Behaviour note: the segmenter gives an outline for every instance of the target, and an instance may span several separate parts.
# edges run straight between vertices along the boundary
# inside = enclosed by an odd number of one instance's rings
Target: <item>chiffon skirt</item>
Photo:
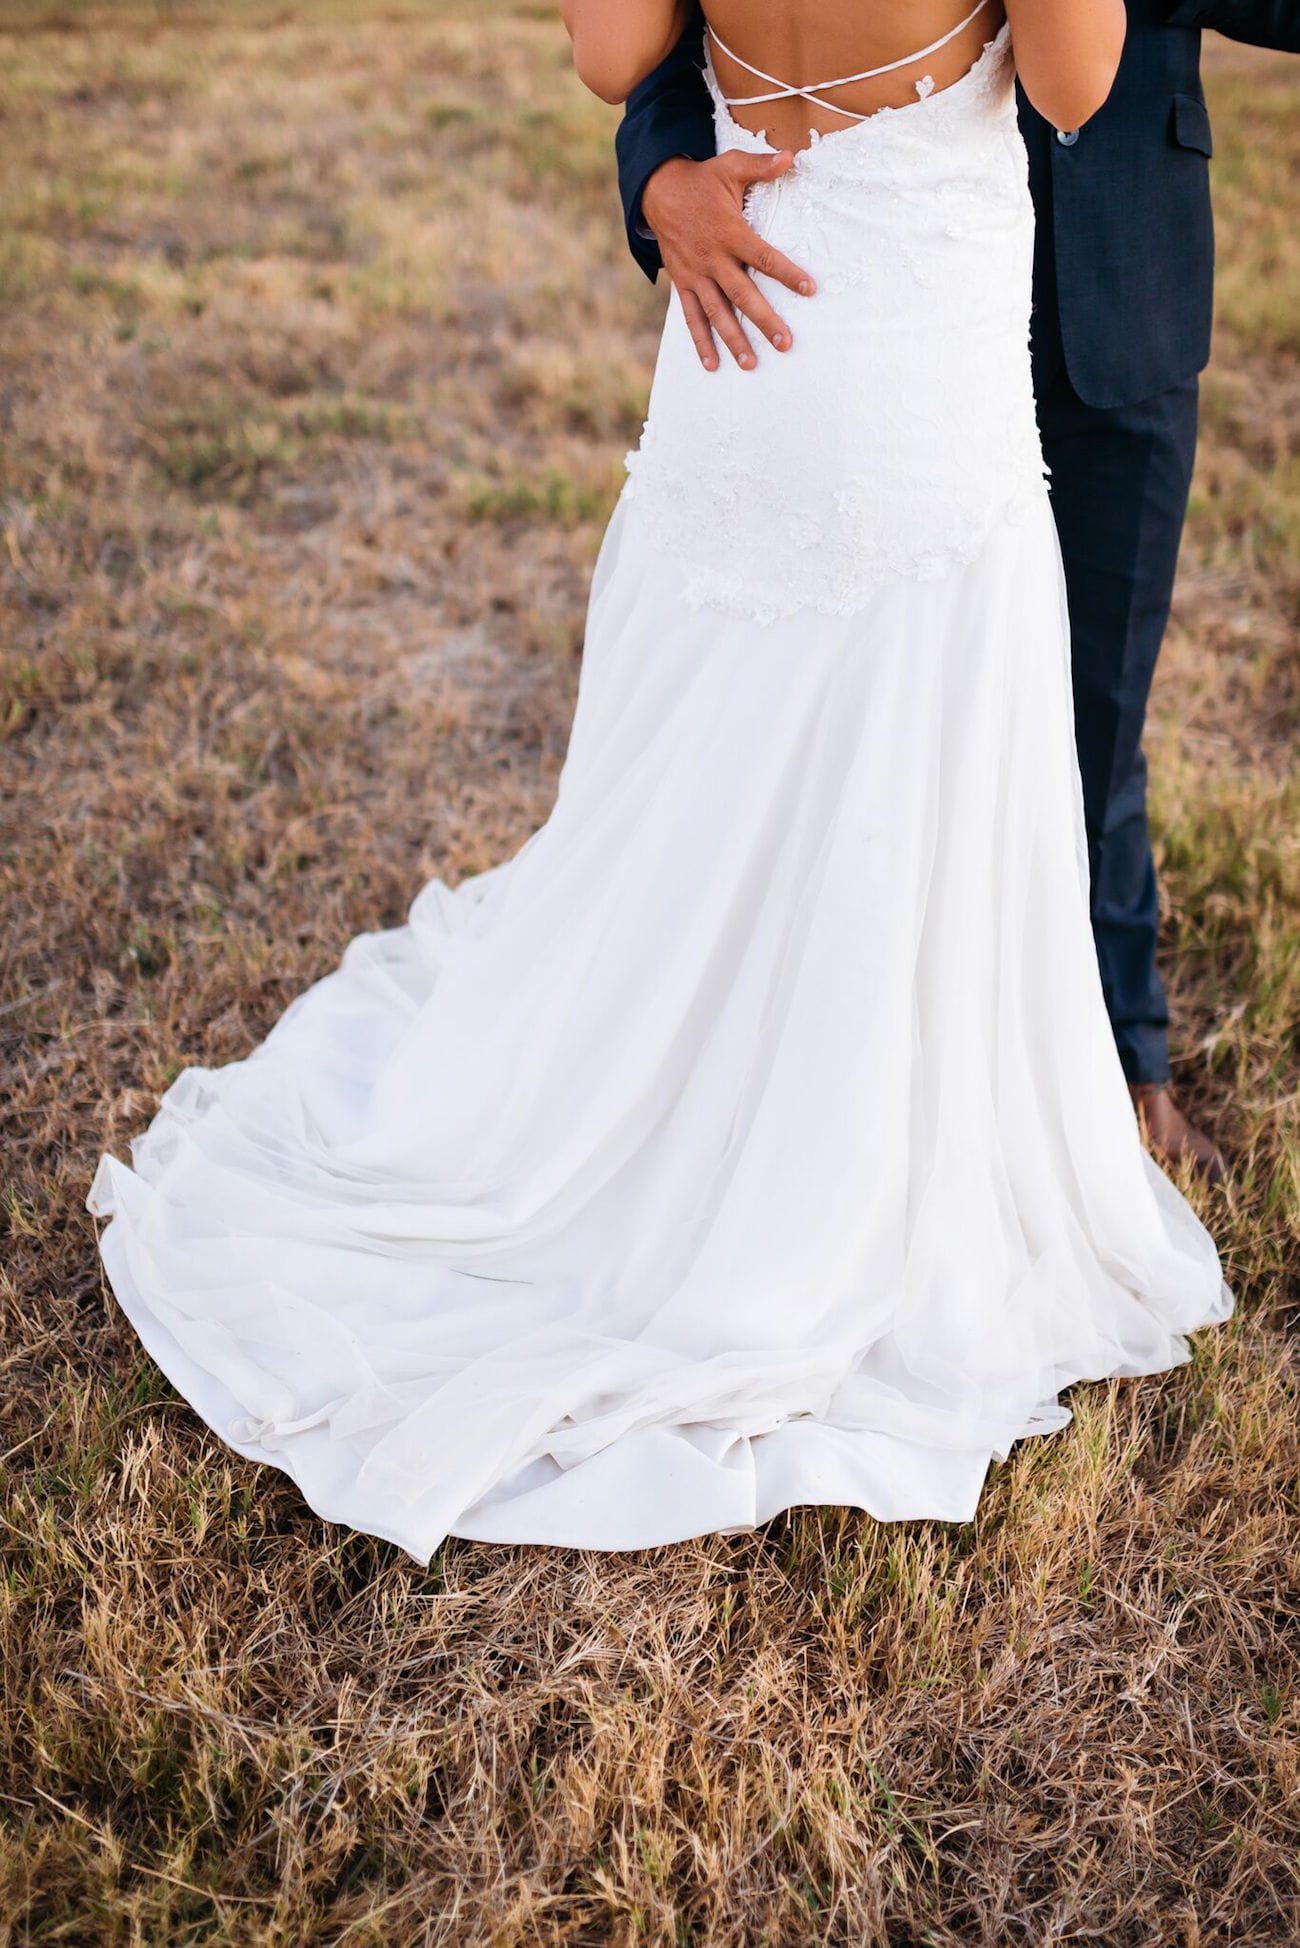
[[[430,881],[398,927],[359,935],[243,1062],[182,1072],[126,1164],[104,1156],[89,1197],[116,1299],[169,1379],[233,1450],[286,1471],[318,1514],[392,1541],[424,1563],[446,1536],[622,1550],[749,1528],[798,1503],[852,1504],[881,1519],[972,1517],[991,1459],[1070,1418],[1057,1395],[1073,1381],[1159,1372],[1188,1358],[1187,1332],[1231,1311],[1214,1243],[1142,1147],[1103,1004],[1091,934],[1060,555],[1045,489],[1020,521],[998,523],[976,560],[935,581],[894,580],[850,617],[804,612],[761,627],[696,608],[623,499],[595,569],[576,718],[553,812],[512,858],[454,887]]]

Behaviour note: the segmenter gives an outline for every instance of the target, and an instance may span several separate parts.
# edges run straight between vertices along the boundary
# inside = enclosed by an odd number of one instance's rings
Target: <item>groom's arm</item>
[[[653,282],[663,264],[659,243],[642,221],[642,196],[648,180],[663,163],[677,156],[702,161],[716,154],[712,104],[702,70],[703,16],[697,6],[672,53],[630,93],[615,141],[619,183],[631,254]]]
[[[1300,0],[1177,0],[1167,16],[1169,25],[1218,31],[1230,38],[1253,45],[1300,54]]]

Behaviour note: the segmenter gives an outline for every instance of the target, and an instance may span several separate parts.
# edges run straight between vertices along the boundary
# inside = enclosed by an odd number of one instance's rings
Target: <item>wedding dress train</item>
[[[645,432],[599,553],[570,744],[551,817],[510,859],[455,887],[429,882],[401,926],[358,936],[244,1061],[180,1074],[126,1164],[104,1156],[88,1197],[116,1299],[170,1379],[231,1448],[287,1471],[315,1510],[428,1558],[445,1536],[625,1549],[751,1527],[798,1503],[854,1504],[883,1519],[972,1516],[991,1459],[1070,1418],[1057,1394],[1073,1381],[1164,1370],[1189,1356],[1185,1333],[1231,1311],[1213,1242],[1142,1149],[1105,1013],[1090,928],[1062,575],[1033,413],[1027,346],[1033,226],[1005,27],[960,83],[815,142],[750,203],[756,225],[820,277],[791,351],[748,374],[699,368],[675,297],[669,307]],[[720,147],[765,147],[731,119],[714,86]]]

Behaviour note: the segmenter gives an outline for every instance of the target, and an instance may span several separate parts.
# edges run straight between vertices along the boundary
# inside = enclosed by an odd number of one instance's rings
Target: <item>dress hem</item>
[[[717,1506],[684,1519],[685,1484],[674,1519],[661,1507],[658,1523],[632,1539],[615,1539],[598,1516],[563,1533],[515,1534],[521,1511],[509,1477],[441,1528],[406,1531],[350,1504],[345,1485],[333,1491],[293,1464],[286,1450],[233,1439],[228,1430],[239,1406],[212,1374],[187,1357],[142,1295],[113,1233],[121,1218],[113,1217],[100,1235],[100,1254],[115,1300],[151,1358],[208,1430],[230,1451],[287,1476],[315,1517],[392,1544],[425,1569],[447,1539],[621,1553],[683,1544],[712,1535],[749,1534],[799,1507],[852,1507],[877,1522],[932,1521],[964,1525],[975,1518],[991,1463],[1005,1462],[1015,1442],[1062,1431],[1072,1416],[1059,1402],[1045,1403],[1007,1446],[969,1451],[930,1449],[889,1434],[800,1415],[755,1434],[713,1428],[726,1463],[693,1445],[683,1424],[634,1429],[524,1495],[537,1498],[556,1482],[585,1470],[626,1475],[626,1494],[611,1496],[608,1482],[593,1499],[627,1526],[636,1484],[652,1483],[658,1494],[684,1467],[717,1498]],[[1121,1376],[1082,1371],[1061,1381],[1061,1388],[1117,1377],[1143,1377],[1168,1372],[1192,1358],[1184,1333],[1170,1332],[1167,1360]],[[905,1474],[914,1484],[930,1469],[928,1490],[891,1502],[890,1490]],[[876,1487],[853,1479],[855,1466],[876,1471]],[[751,1508],[742,1515],[739,1503],[747,1493]],[[1231,1305],[1231,1293],[1225,1283],[1221,1303]],[[681,1449],[673,1470],[671,1448]]]

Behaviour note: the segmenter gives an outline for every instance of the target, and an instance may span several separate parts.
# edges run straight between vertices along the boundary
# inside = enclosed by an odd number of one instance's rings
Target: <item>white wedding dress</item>
[[[750,1528],[799,1503],[853,1504],[882,1519],[971,1517],[992,1457],[1070,1418],[1057,1393],[1075,1380],[1160,1372],[1189,1357],[1185,1333],[1232,1310],[1213,1242],[1142,1148],[1104,1008],[1090,928],[1062,574],[1034,417],[1028,354],[1032,220],[1006,27],[957,84],[813,142],[782,181],[752,193],[755,224],[820,279],[817,297],[797,307],[795,348],[748,373],[699,367],[675,297],[669,307],[645,432],[597,560],[573,731],[552,814],[512,858],[457,886],[426,884],[400,927],[359,935],[243,1062],[182,1072],[125,1164],[105,1155],[89,1192],[111,1287],[147,1349],[225,1443],[289,1473],[315,1511],[429,1558],[445,1536],[625,1549]],[[720,147],[766,147],[729,117],[712,76]]]

